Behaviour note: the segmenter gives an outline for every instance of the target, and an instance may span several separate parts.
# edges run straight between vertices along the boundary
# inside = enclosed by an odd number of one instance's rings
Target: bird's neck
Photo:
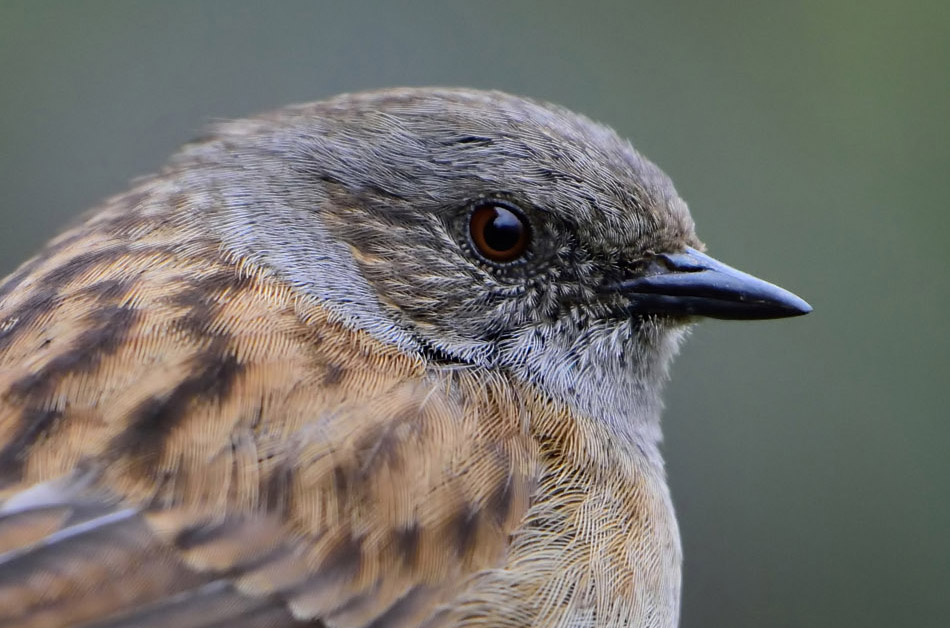
[[[660,418],[663,406],[662,393],[671,363],[685,334],[686,327],[645,328],[631,321],[628,326],[592,326],[580,336],[573,336],[559,329],[547,334],[539,342],[537,333],[528,332],[514,342],[512,355],[523,356],[508,367],[516,377],[536,387],[552,399],[603,428],[617,447],[630,447],[662,468],[658,447],[661,437]],[[530,345],[529,352],[519,344]]]

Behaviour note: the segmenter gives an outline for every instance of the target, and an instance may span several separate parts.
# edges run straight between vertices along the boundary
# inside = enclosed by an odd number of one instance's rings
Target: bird
[[[702,318],[765,319],[805,315],[812,307],[793,294],[707,256],[688,209],[666,174],[607,127],[558,106],[497,92],[458,88],[397,88],[348,94],[216,125],[186,145],[155,175],[144,177],[84,216],[0,282],[0,628],[251,627],[673,627],[679,622],[682,550],[661,451],[662,393],[672,359],[691,326]]]

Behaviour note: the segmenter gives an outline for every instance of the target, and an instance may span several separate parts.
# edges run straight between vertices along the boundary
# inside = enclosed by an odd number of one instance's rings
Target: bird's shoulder
[[[503,378],[436,369],[347,325],[282,281],[221,255],[216,243],[154,225],[118,223],[105,230],[86,224],[60,238],[0,284],[0,625],[149,625],[149,621],[179,625],[260,625],[325,618],[329,625],[360,626],[390,614],[390,625],[411,625],[462,582],[464,575],[497,564],[528,505],[537,475],[537,448],[528,435],[524,413]]]

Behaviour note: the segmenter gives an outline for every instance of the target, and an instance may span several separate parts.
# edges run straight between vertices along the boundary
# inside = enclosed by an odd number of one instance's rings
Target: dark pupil
[[[523,226],[518,216],[504,208],[495,206],[494,215],[485,225],[483,233],[485,243],[494,250],[500,252],[506,252],[518,246],[522,238]]]

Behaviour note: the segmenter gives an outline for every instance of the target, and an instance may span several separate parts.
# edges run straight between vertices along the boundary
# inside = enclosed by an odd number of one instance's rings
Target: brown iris
[[[515,210],[496,202],[486,202],[475,206],[470,219],[470,236],[477,250],[487,260],[498,263],[512,262],[522,256],[527,249],[529,238],[529,230],[524,217]]]

